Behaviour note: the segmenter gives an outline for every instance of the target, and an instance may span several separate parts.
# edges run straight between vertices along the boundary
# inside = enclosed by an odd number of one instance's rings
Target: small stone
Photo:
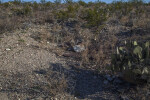
[[[74,51],[77,52],[81,52],[85,50],[85,47],[82,45],[77,45],[73,46]]]
[[[115,79],[114,79],[113,83],[116,84],[120,84],[124,82],[117,78]]]
[[[10,51],[11,49],[10,48],[6,48],[6,51]]]
[[[56,97],[55,100],[58,100]]]
[[[112,77],[114,80],[116,76],[114,75]]]
[[[112,81],[113,79],[113,77],[112,79],[110,75],[105,75],[105,77],[108,81]]]
[[[94,75],[94,79],[97,79],[96,75],[95,77]]]
[[[108,81],[106,80],[104,80],[104,84],[107,85],[108,83]]]

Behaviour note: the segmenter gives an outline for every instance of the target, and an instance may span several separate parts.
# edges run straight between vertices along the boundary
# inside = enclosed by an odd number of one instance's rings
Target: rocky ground
[[[150,97],[148,91],[144,91],[137,92],[139,88],[135,87],[135,86],[123,81],[117,77],[106,75],[104,75],[93,70],[88,69],[80,66],[80,62],[70,58],[63,57],[64,52],[63,49],[59,48],[56,43],[52,43],[48,41],[41,39],[39,40],[37,36],[42,35],[41,38],[45,38],[48,36],[44,33],[50,34],[49,31],[51,29],[49,25],[37,25],[31,24],[29,28],[23,29],[19,29],[13,32],[4,34],[0,36],[0,100],[146,100]],[[136,98],[138,94],[145,96],[142,98]]]

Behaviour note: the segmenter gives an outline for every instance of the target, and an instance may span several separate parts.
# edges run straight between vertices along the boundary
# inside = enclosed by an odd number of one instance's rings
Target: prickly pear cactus
[[[117,47],[116,52],[116,53],[112,55],[111,64],[111,70],[114,72],[121,72],[123,74],[123,78],[128,81],[134,83],[149,82],[150,82],[150,41],[148,41],[145,43],[139,43],[136,41],[132,41],[130,42],[125,42],[125,46],[123,47]]]

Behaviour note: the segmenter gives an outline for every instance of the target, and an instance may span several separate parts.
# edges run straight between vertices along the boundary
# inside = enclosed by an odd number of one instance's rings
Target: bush
[[[37,2],[35,1],[32,6],[34,10],[38,10],[39,6]]]
[[[118,15],[122,16],[123,14],[123,16],[127,15],[132,11],[134,6],[130,3],[126,2],[122,2],[121,1],[117,2],[113,2],[112,5],[107,7],[107,10],[108,8],[111,14],[116,13],[117,15],[118,17]]]
[[[7,31],[11,31],[15,29],[20,27],[19,23],[20,23],[18,18],[16,17],[9,17],[11,18],[7,17],[4,19],[0,19],[0,34],[2,34],[6,32]]]
[[[49,7],[53,4],[50,2],[46,2],[45,5],[47,7]]]
[[[10,2],[6,2],[1,4],[6,8],[10,7],[11,5],[12,7],[12,3]]]
[[[19,5],[21,4],[21,0],[15,0],[12,2],[14,3],[12,4]]]
[[[76,15],[76,11],[78,10],[78,6],[72,7],[74,6],[70,5],[67,7],[67,11],[64,11],[62,10],[56,13],[57,18],[61,20],[65,20],[69,18],[74,18]]]
[[[103,9],[99,9],[93,8],[95,9],[89,9],[84,12],[86,16],[83,18],[87,21],[87,25],[85,26],[90,27],[92,27],[97,26],[98,28],[98,26],[103,24],[103,21],[104,23],[107,19],[107,12]]]
[[[19,8],[14,8],[10,10],[14,11],[15,14],[19,16],[23,15],[27,15],[31,14],[32,10],[27,4],[27,6],[21,9]]]
[[[95,3],[91,2],[87,2],[89,3],[86,5],[91,6]]]
[[[150,51],[150,41],[149,41],[145,43],[138,43],[135,41],[133,41],[126,44],[125,43],[125,47],[117,47],[117,51],[116,53],[112,55],[111,66],[111,70],[114,72],[121,72],[123,76],[123,78],[129,82],[131,82],[137,84],[145,82],[150,82]]]
[[[84,6],[88,5],[83,1],[81,0],[77,3],[79,3],[79,5]]]

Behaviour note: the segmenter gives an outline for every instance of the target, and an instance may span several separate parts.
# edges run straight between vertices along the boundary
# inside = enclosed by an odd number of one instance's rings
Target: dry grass
[[[7,31],[11,31],[19,27],[19,21],[17,17],[13,17],[11,18],[7,17],[3,19],[0,19],[0,34],[1,34]]]
[[[36,24],[43,24],[47,23],[51,25],[52,29],[50,32],[43,30],[42,31],[37,38],[43,43],[47,41],[56,42],[61,45],[65,49],[66,49],[70,48],[75,45],[80,44],[84,45],[86,49],[85,51],[81,53],[83,65],[88,63],[96,65],[98,67],[107,65],[108,61],[112,52],[122,39],[118,38],[117,34],[121,33],[123,31],[131,31],[137,28],[140,28],[147,29],[150,27],[149,22],[150,22],[149,17],[149,5],[147,4],[138,4],[139,6],[134,5],[134,3],[132,4],[125,4],[120,2],[118,3],[110,4],[98,3],[94,3],[90,6],[89,6],[82,2],[78,2],[80,3],[74,3],[70,5],[68,4],[63,4],[47,3],[42,5],[37,3],[31,4],[17,5],[14,3],[8,3],[2,4],[0,11],[4,13],[5,7],[7,12],[2,16],[0,16],[0,32],[1,34],[5,32],[14,30],[17,28],[21,27],[22,23],[25,22],[32,22]],[[95,25],[99,19],[99,17],[103,19],[103,18],[107,20],[103,22]],[[16,10],[21,11],[17,9],[21,9],[25,12],[21,13],[21,16],[16,14]],[[98,9],[102,15],[106,15],[104,16],[97,15],[96,9],[97,10]],[[90,8],[89,13],[84,12]],[[91,27],[87,28],[87,24],[89,24],[89,22]],[[74,15],[74,17],[70,17],[70,13]],[[101,5],[104,8],[97,8]],[[94,14],[93,18],[89,15]],[[129,8],[124,8],[121,6],[125,6]],[[7,5],[11,5],[8,8]],[[61,18],[66,18],[62,20]],[[14,12],[14,10],[13,9],[16,9]],[[80,41],[80,43],[77,42]]]

